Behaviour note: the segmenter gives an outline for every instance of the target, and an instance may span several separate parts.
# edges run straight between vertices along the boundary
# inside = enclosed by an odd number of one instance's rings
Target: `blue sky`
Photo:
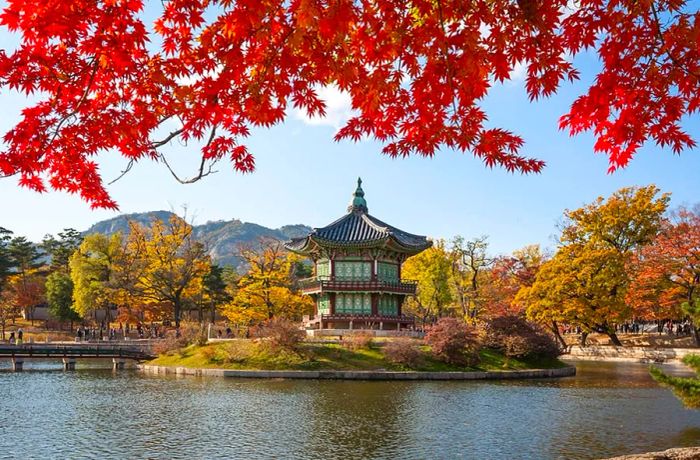
[[[357,177],[361,175],[370,213],[404,230],[437,238],[447,238],[459,234],[469,238],[488,234],[492,253],[507,253],[533,242],[552,247],[563,209],[575,208],[625,186],[655,184],[672,195],[672,206],[700,203],[700,156],[695,149],[678,156],[647,144],[626,169],[607,174],[607,157],[593,154],[591,135],[571,137],[557,129],[557,121],[594,75],[597,64],[590,55],[582,55],[574,60],[582,71],[582,82],[564,86],[553,98],[533,103],[528,101],[521,78],[496,87],[484,103],[492,125],[509,129],[525,138],[523,153],[546,160],[547,166],[542,174],[524,176],[486,167],[470,155],[445,150],[432,159],[424,158],[393,159],[380,155],[381,144],[370,140],[357,143],[332,141],[338,126],[348,115],[347,98],[333,91],[326,92],[331,106],[327,120],[309,120],[299,113],[290,113],[286,123],[272,129],[254,130],[247,143],[256,160],[257,171],[246,176],[235,172],[226,163],[220,163],[218,173],[192,185],[177,184],[164,167],[148,162],[137,164],[129,174],[108,189],[120,206],[120,212],[93,210],[78,197],[58,192],[39,194],[18,187],[16,178],[0,179],[0,225],[36,241],[69,226],[83,231],[97,221],[126,213],[165,209],[179,211],[185,205],[196,223],[237,218],[271,227],[299,223],[321,227],[345,213]],[[0,134],[4,134],[15,122],[26,101],[21,95],[0,89]],[[170,147],[176,167],[184,173],[195,171],[197,148]],[[99,160],[103,177],[109,181],[127,164],[114,153],[107,153]],[[0,47],[10,49],[15,41],[0,29]],[[690,132],[698,138],[697,118],[688,122]]]

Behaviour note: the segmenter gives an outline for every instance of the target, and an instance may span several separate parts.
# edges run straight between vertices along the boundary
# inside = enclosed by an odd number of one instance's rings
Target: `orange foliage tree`
[[[681,208],[665,223],[663,228],[650,245],[642,247],[630,262],[629,269],[632,275],[632,282],[627,294],[627,300],[639,316],[654,319],[661,319],[681,316],[681,306],[685,303],[693,306],[700,297],[700,209],[692,210]],[[696,323],[694,330],[696,340],[700,345],[700,336]]]
[[[336,139],[358,139],[368,135],[385,143],[383,153],[396,157],[414,154],[431,156],[444,147],[471,152],[488,166],[501,166],[510,171],[539,172],[544,162],[520,154],[524,139],[508,130],[489,126],[482,104],[494,84],[510,79],[516,65],[526,67],[526,90],[532,100],[555,93],[561,83],[579,78],[572,57],[590,51],[597,53],[601,67],[587,91],[574,102],[559,124],[572,134],[590,130],[596,138],[595,150],[608,155],[611,169],[624,166],[647,140],[679,151],[696,143],[681,127],[681,119],[700,108],[698,14],[692,3],[676,0],[473,0],[356,1],[352,0],[171,0],[163,2],[136,0],[81,0],[36,2],[8,0],[0,13],[0,26],[17,34],[20,43],[14,50],[0,50],[0,86],[34,97],[15,126],[4,135],[5,146],[0,153],[0,175],[18,175],[20,184],[36,190],[51,188],[80,194],[94,207],[117,207],[106,191],[94,157],[115,150],[130,163],[146,158],[168,163],[164,148],[172,141],[199,142],[199,169],[185,183],[208,175],[213,162],[226,159],[239,171],[252,171],[255,159],[242,142],[252,127],[276,125],[284,120],[289,108],[299,108],[312,115],[323,115],[326,107],[317,90],[329,84],[349,93],[355,115],[336,133]]]

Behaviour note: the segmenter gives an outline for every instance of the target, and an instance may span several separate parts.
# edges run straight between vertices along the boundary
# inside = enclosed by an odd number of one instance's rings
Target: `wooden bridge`
[[[75,370],[76,359],[112,359],[114,369],[123,369],[126,360],[133,360],[138,361],[152,359],[154,356],[149,347],[134,345],[92,344],[36,343],[14,345],[0,344],[0,359],[7,358],[12,360],[13,370],[20,372],[23,368],[23,364],[26,359],[62,359],[65,370]]]

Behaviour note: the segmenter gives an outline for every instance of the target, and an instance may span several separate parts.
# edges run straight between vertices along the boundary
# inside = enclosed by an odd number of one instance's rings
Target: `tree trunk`
[[[564,350],[566,350],[567,349],[567,345],[564,339],[561,335],[559,331],[558,325],[556,321],[552,321],[551,326],[550,326],[555,337],[557,341]]]
[[[181,306],[180,305],[179,301],[176,300],[173,304],[174,310],[174,317],[175,325],[176,329],[179,329],[180,325]]]
[[[613,345],[616,346],[622,347],[623,345],[620,341],[615,332],[606,332],[606,333],[609,337]]]
[[[580,346],[583,348],[587,347],[586,346],[586,342],[588,334],[588,332],[585,332],[585,331],[581,333],[580,342]]]
[[[691,325],[692,332],[696,346],[699,346],[700,348],[700,329],[696,327],[694,326],[696,325]]]

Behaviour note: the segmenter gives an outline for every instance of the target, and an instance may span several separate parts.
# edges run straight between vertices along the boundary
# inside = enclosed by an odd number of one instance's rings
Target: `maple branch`
[[[76,115],[80,107],[87,97],[94,81],[97,71],[99,67],[99,60],[94,58],[93,57],[92,70],[86,86],[80,98],[71,112],[60,120],[50,140],[46,146],[50,146],[54,141],[58,135],[61,129],[63,124],[70,118]]]
[[[447,44],[447,33],[445,27],[443,15],[442,6],[441,0],[437,0],[439,22],[442,30],[443,38],[443,56],[445,63],[447,71],[447,77],[451,92],[451,101],[452,107],[454,114],[458,114],[457,108],[455,102],[455,92],[456,94],[455,86],[453,81],[452,68],[450,64],[449,55],[449,50]]]
[[[133,158],[131,159],[130,159],[126,167],[120,174],[118,177],[108,183],[108,185],[111,185],[115,183],[124,177],[132,168],[135,162]]]
[[[183,127],[172,132],[162,140],[160,141],[152,142],[151,145],[153,149],[156,149],[168,143],[174,138],[178,136],[183,133],[184,129]]]
[[[182,184],[190,184],[198,181],[207,176],[218,172],[212,169],[216,163],[216,159],[212,160],[205,172],[205,167],[207,159],[203,153],[198,172],[198,174],[188,179],[182,179],[173,169],[165,158],[164,154],[160,153],[158,157],[177,181]],[[216,126],[213,126],[208,139],[203,149],[209,146],[216,136]],[[171,132],[171,138],[174,137]]]
[[[655,33],[661,44],[662,51],[666,54],[674,65],[690,76],[694,77],[696,81],[700,80],[700,75],[687,67],[674,56],[668,48],[662,29],[657,9],[654,1],[650,1],[650,6],[656,27]]]

